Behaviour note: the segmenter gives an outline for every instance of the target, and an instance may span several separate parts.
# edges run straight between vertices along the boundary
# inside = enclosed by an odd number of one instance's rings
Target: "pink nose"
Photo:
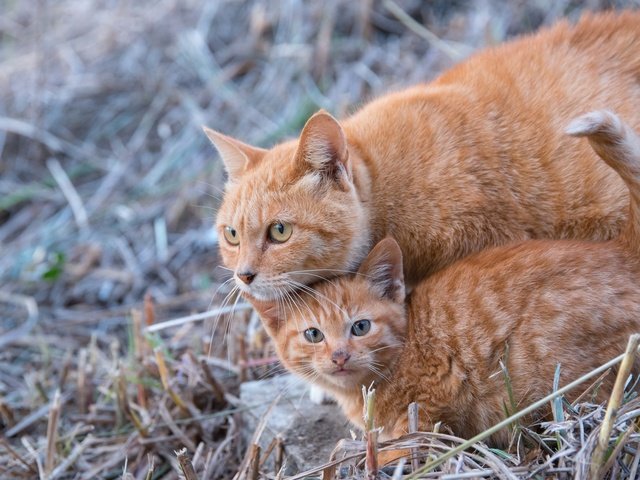
[[[332,354],[332,362],[338,366],[343,367],[350,358],[350,354],[344,350],[341,349],[336,351]]]
[[[251,272],[246,272],[242,273],[236,273],[237,277],[241,279],[244,283],[248,285],[249,284],[253,281],[256,275],[257,274],[255,274]]]

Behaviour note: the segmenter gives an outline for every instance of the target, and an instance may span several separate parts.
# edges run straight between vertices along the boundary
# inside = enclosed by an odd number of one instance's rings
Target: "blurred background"
[[[327,0],[319,3],[296,0],[137,1],[129,0],[0,0],[0,434],[19,426],[7,440],[30,466],[35,462],[21,438],[28,433],[33,451],[42,453],[46,447],[46,414],[25,426],[19,421],[50,402],[57,387],[63,392],[60,432],[90,426],[115,445],[137,429],[128,424],[135,410],[150,425],[155,417],[150,406],[141,407],[141,398],[167,394],[158,381],[161,369],[150,349],[161,346],[176,385],[183,387],[192,380],[207,392],[207,382],[182,370],[210,353],[237,365],[239,358],[269,358],[268,347],[240,344],[248,319],[220,323],[230,335],[212,334],[214,317],[184,324],[181,329],[134,342],[137,314],[147,325],[218,307],[227,292],[218,286],[229,276],[218,266],[217,237],[212,228],[224,181],[222,165],[201,130],[202,124],[263,148],[297,133],[311,113],[322,107],[341,117],[376,95],[430,79],[474,51],[551,24],[564,17],[574,21],[586,10],[637,8],[639,1],[361,0]],[[176,436],[155,430],[169,439],[163,447],[128,443],[130,471],[139,476],[148,462],[141,452],[152,452],[161,465]],[[243,379],[265,375],[261,369],[223,369],[214,362],[212,371],[230,395]],[[121,450],[88,456],[89,447],[76,460],[77,471],[89,472],[116,451],[108,468],[121,473],[125,461]],[[207,433],[185,433],[212,451],[232,433],[227,419]],[[215,472],[218,478],[231,474],[242,455],[242,441],[235,438],[225,452],[229,467]],[[23,474],[26,468],[0,444],[0,473]],[[204,414],[224,407],[198,401],[195,386],[189,401]],[[86,436],[77,434],[67,440],[70,452]],[[69,454],[56,451],[51,469]],[[140,398],[141,378],[157,379],[143,386]],[[135,409],[124,400],[136,394]],[[116,380],[124,375],[129,383],[123,386]],[[78,405],[79,394],[89,396]]]
[[[307,118],[320,107],[342,116],[377,94],[429,79],[474,50],[554,22],[559,17],[577,18],[582,11],[634,5],[638,2],[584,1],[405,1],[397,3],[370,0],[313,2],[295,0],[261,1],[55,1],[3,1],[0,22],[0,280],[4,292],[29,294],[54,316],[64,316],[64,310],[92,307],[97,309],[133,304],[149,291],[161,302],[177,295],[203,292],[205,307],[222,272],[216,269],[216,235],[210,230],[220,198],[223,174],[217,155],[200,130],[203,124],[256,145],[266,147],[298,132]]]

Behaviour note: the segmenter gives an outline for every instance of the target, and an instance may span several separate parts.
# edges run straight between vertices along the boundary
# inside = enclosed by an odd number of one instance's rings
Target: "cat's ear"
[[[398,244],[392,237],[387,237],[381,241],[374,247],[361,265],[358,271],[358,275],[362,275],[367,281],[375,292],[383,298],[387,298],[399,303],[404,302],[405,296],[405,286],[403,273],[402,254]]]
[[[305,169],[310,168],[324,177],[336,180],[340,183],[351,181],[351,166],[345,133],[338,121],[324,110],[320,110],[307,121],[301,133],[297,154],[299,161],[303,162]]]
[[[222,134],[203,125],[203,130],[218,151],[225,166],[230,181],[234,182],[241,177],[243,173],[253,167],[264,157],[266,150],[254,147]]]

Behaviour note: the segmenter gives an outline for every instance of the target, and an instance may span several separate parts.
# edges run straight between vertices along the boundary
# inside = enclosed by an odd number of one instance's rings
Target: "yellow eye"
[[[276,222],[269,227],[268,234],[270,240],[277,243],[282,243],[287,241],[291,237],[293,229],[291,224],[286,222]]]
[[[225,226],[223,232],[224,230],[224,236],[228,243],[235,246],[239,244],[240,242],[239,236],[237,232],[233,227],[229,226]]]

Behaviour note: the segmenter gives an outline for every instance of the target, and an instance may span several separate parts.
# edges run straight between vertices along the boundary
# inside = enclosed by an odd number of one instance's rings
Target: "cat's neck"
[[[410,286],[459,255],[455,245],[440,245],[443,237],[450,243],[456,240],[449,217],[458,218],[447,193],[443,193],[442,189],[455,189],[460,186],[452,184],[450,163],[458,164],[463,149],[459,148],[464,141],[450,130],[450,124],[438,114],[438,102],[442,102],[441,89],[420,86],[409,91],[412,100],[404,101],[401,95],[393,95],[373,102],[343,123],[349,146],[354,182],[363,205],[369,213],[369,248],[387,236],[393,236],[398,242],[405,257],[405,278]],[[469,120],[461,111],[457,118],[456,129],[466,131]],[[457,93],[453,106],[460,110],[466,101]],[[421,213],[415,216],[418,205]],[[415,237],[418,230],[421,237]]]
[[[352,173],[352,180],[361,205],[364,213],[361,217],[361,224],[357,230],[352,242],[353,248],[350,249],[354,254],[351,260],[352,262],[348,269],[355,271],[367,255],[377,240],[372,227],[375,222],[375,208],[372,208],[372,198],[374,190],[372,184],[372,178],[369,163],[363,155],[362,151],[358,145],[350,142],[349,147],[349,158],[351,159]]]

